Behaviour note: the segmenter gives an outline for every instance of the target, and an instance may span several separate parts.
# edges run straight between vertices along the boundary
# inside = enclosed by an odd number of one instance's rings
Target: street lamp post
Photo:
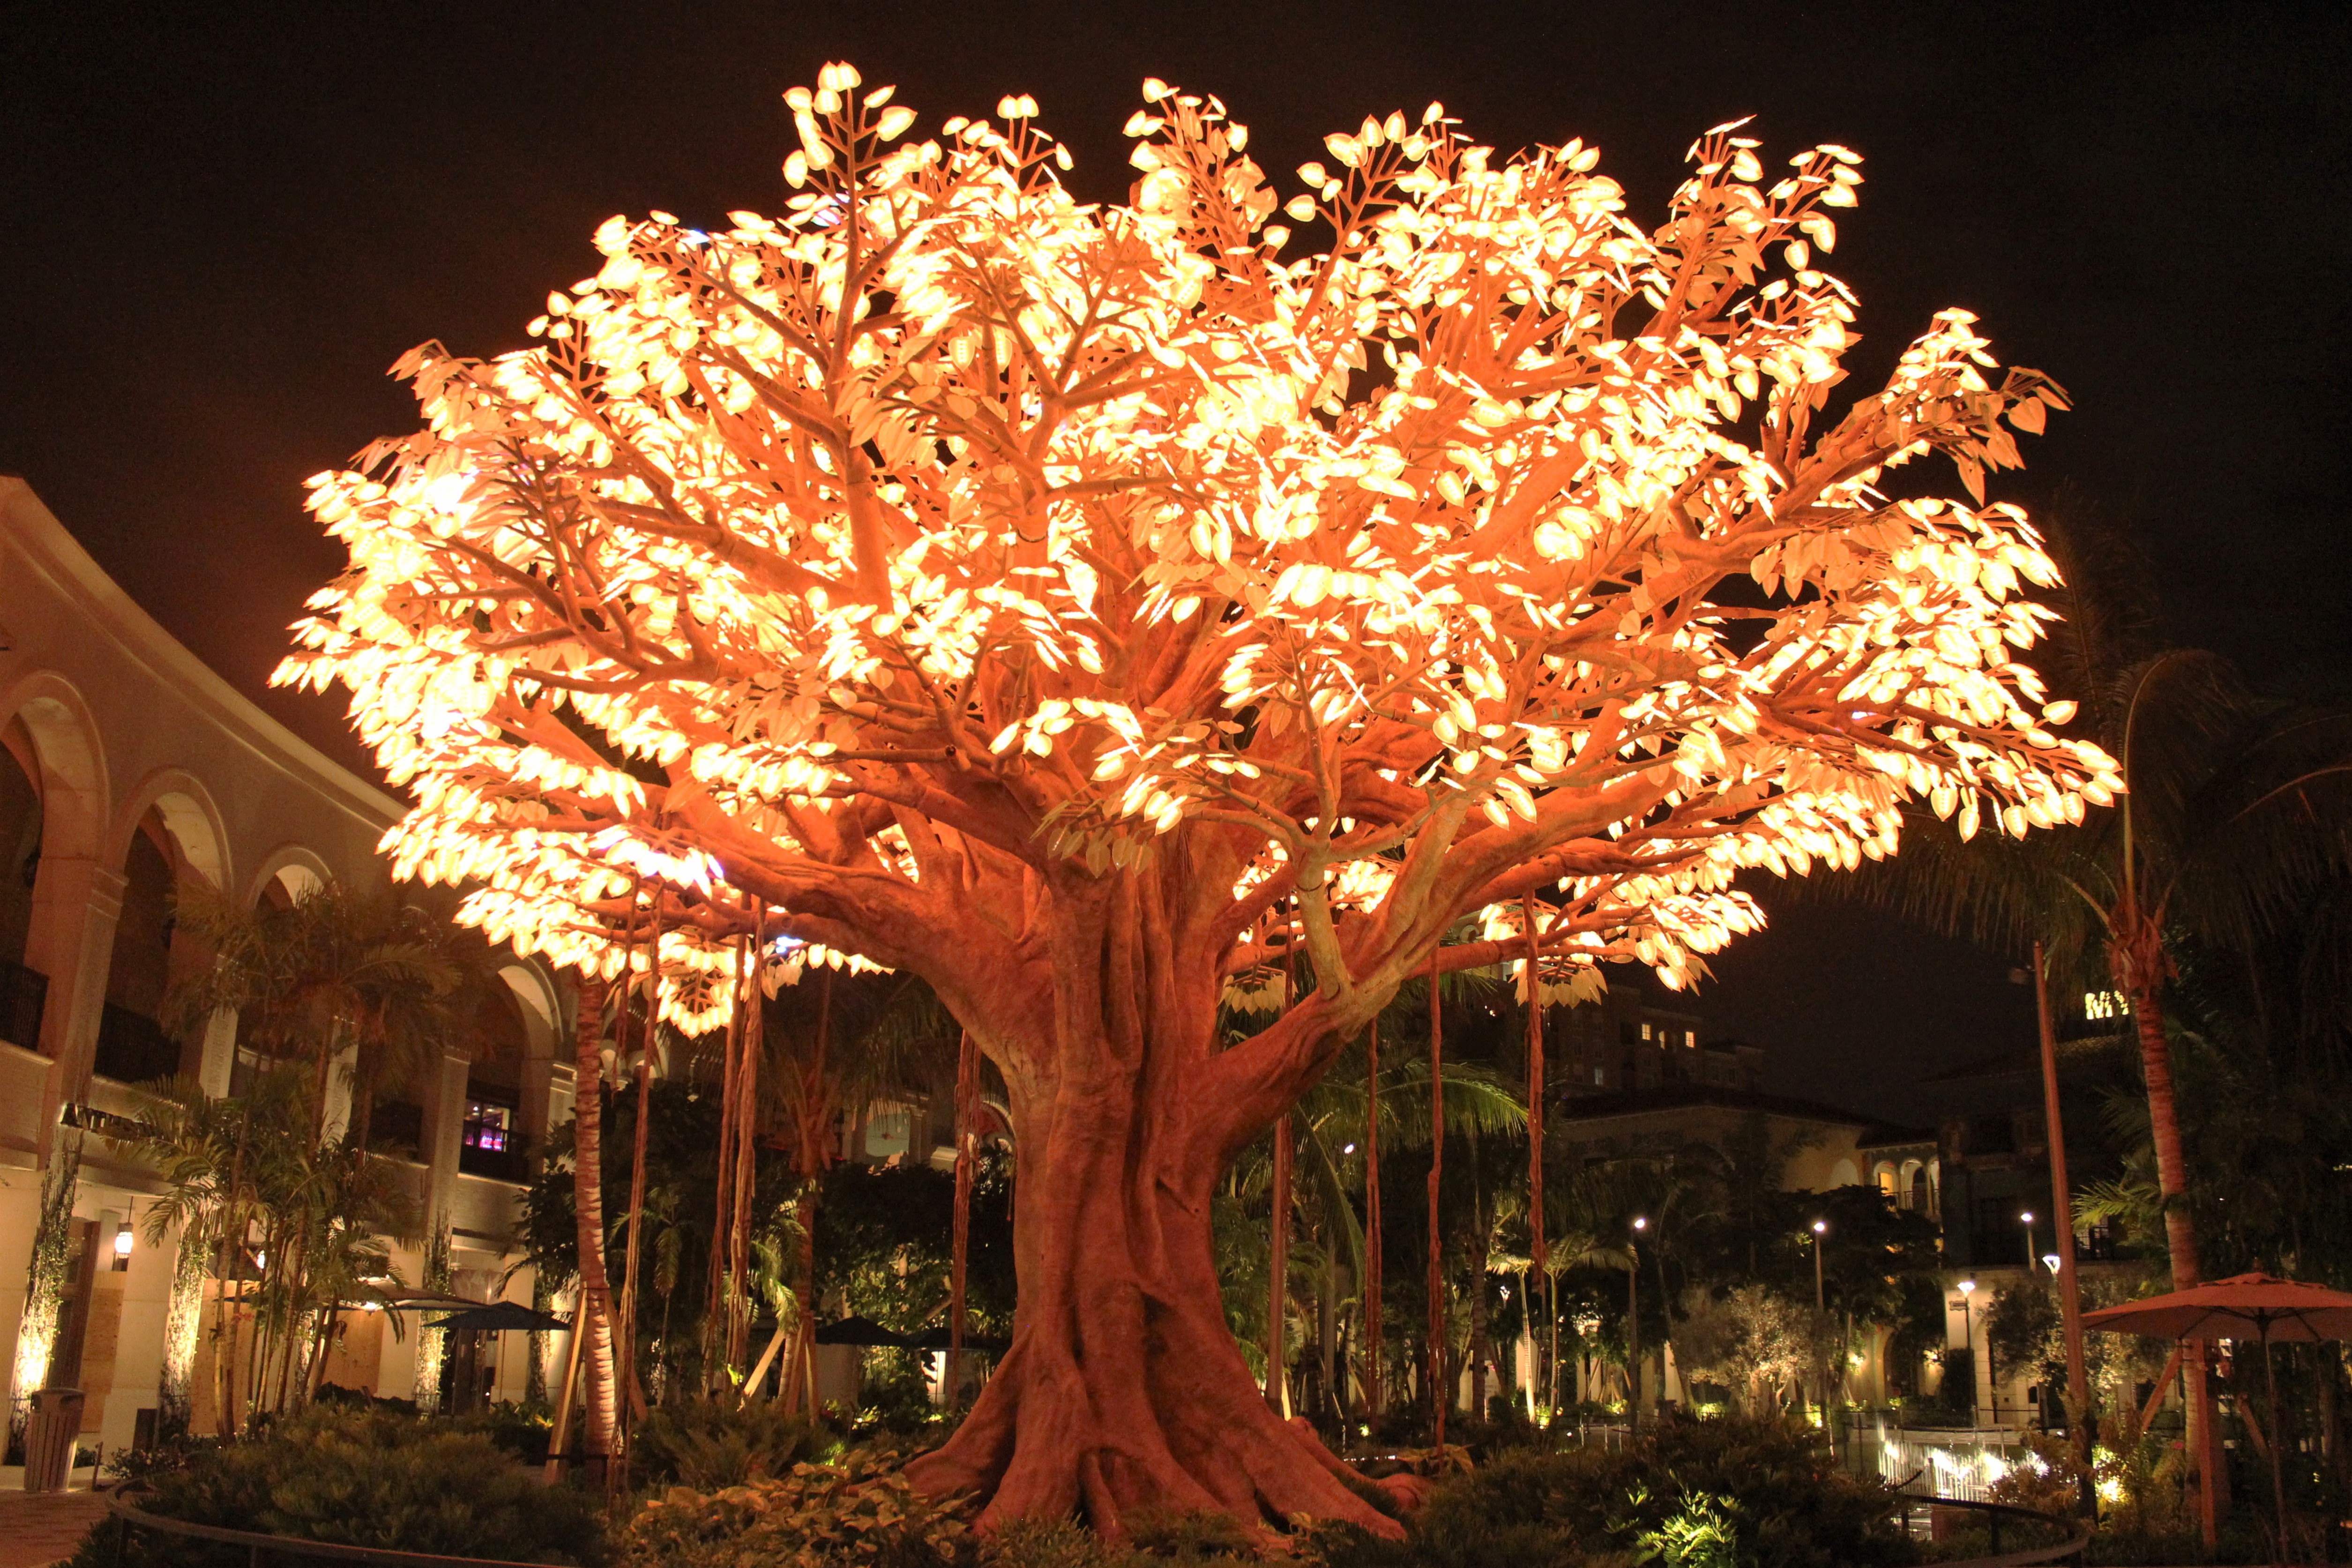
[[[1640,1345],[1638,1310],[1638,1241],[1647,1226],[1646,1216],[1635,1216],[1632,1222],[1632,1233],[1628,1248],[1628,1440],[1638,1431],[1640,1395]]]
[[[1827,1226],[1826,1219],[1817,1218],[1811,1224],[1816,1289],[1816,1318],[1813,1329],[1813,1339],[1817,1348],[1824,1338],[1826,1314],[1822,1245]],[[1824,1431],[1832,1431],[1829,1410],[1830,1374],[1828,1366],[1824,1363],[1818,1366],[1819,1384],[1815,1392]]]
[[[1962,1297],[1964,1312],[1964,1343],[1967,1351],[1970,1383],[1971,1426],[1979,1426],[1981,1412],[1978,1398],[1978,1381],[1973,1342],[1972,1298],[1977,1282],[1972,1279],[1965,1279],[1958,1284]]]
[[[2019,1216],[2025,1231],[2025,1252],[2026,1267],[2029,1277],[2037,1257],[2034,1240],[2034,1231],[2035,1215],[2031,1211],[2023,1211]]]

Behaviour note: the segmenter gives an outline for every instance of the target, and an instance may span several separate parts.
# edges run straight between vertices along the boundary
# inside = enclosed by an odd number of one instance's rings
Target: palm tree
[[[2352,710],[2264,700],[2221,657],[2198,649],[2159,647],[2147,577],[2128,540],[2087,519],[2053,529],[2053,552],[2070,585],[2053,595],[2065,619],[2042,664],[2054,689],[2084,694],[2045,712],[2052,729],[2083,734],[2101,743],[2120,763],[2126,791],[2109,808],[2021,840],[2011,835],[1975,836],[1976,821],[1963,811],[1956,822],[1920,815],[1906,824],[1905,853],[1843,879],[1824,879],[1815,890],[1888,903],[1946,931],[2021,951],[2038,937],[2045,941],[2056,963],[2112,988],[2128,1005],[2144,1080],[2159,1195],[2175,1288],[2189,1288],[2201,1277],[2166,1025],[2167,987],[2184,938],[2236,955],[2258,974],[2263,944],[2331,881],[2352,870]],[[2196,1417],[2210,1430],[2200,1365],[2191,1368]],[[1943,818],[1954,815],[1950,798],[1934,802]]]
[[[1426,1043],[1426,980],[1409,982],[1381,1017],[1383,1054],[1377,1096],[1370,1094],[1362,1056],[1349,1052],[1292,1110],[1295,1141],[1294,1198],[1307,1222],[1293,1238],[1289,1260],[1297,1287],[1324,1289],[1342,1267],[1354,1285],[1359,1324],[1368,1321],[1371,1249],[1381,1244],[1357,1206],[1366,1189],[1370,1108],[1377,1098],[1381,1155],[1424,1151],[1431,1146],[1432,1110]],[[1272,1142],[1267,1138],[1241,1154],[1229,1175],[1217,1220],[1220,1274],[1227,1296],[1229,1326],[1253,1361],[1264,1358],[1271,1256],[1262,1209],[1273,1201]],[[1439,1082],[1445,1136],[1524,1149],[1526,1108],[1516,1089],[1488,1065],[1449,1054],[1442,1058]],[[1502,994],[1502,983],[1489,972],[1464,971],[1444,976],[1439,994],[1451,1019],[1493,1002]],[[1471,1184],[1448,1182],[1444,1196],[1450,1205],[1471,1199]],[[1474,1217],[1465,1213],[1462,1226],[1441,1226],[1446,1234],[1467,1233]],[[1381,1354],[1381,1346],[1365,1343],[1366,1357]],[[1300,1293],[1293,1289],[1286,1297],[1295,1309]],[[1244,1216],[1252,1207],[1261,1211],[1255,1222]],[[1466,1030],[1450,1037],[1458,1049]]]
[[[369,1162],[352,1139],[320,1142],[303,1121],[310,1076],[297,1068],[278,1068],[257,1076],[240,1096],[212,1098],[193,1079],[177,1079],[160,1086],[159,1101],[111,1137],[152,1162],[165,1190],[145,1216],[149,1237],[157,1243],[177,1227],[184,1254],[212,1255],[223,1286],[215,1338],[218,1406],[225,1429],[233,1430],[243,1409],[299,1406],[315,1385],[335,1313],[347,1305],[383,1300],[383,1282],[394,1276],[386,1237],[405,1237],[415,1228],[391,1172]],[[255,1341],[246,1349],[246,1386],[240,1395],[235,1385],[238,1331],[228,1310],[231,1279],[243,1280],[236,1300],[253,1313]],[[166,1362],[166,1392],[176,1405],[185,1405],[188,1368]],[[202,1274],[185,1270],[178,1287],[201,1289]]]
[[[209,955],[207,963],[174,982],[164,1000],[164,1025],[184,1034],[200,1031],[224,1010],[239,1016],[239,1042],[263,1058],[302,1063],[311,1070],[311,1121],[322,1119],[331,1066],[348,1051],[357,1142],[367,1145],[373,1096],[383,1085],[405,1083],[464,1030],[460,1005],[483,979],[456,929],[388,896],[367,897],[328,884],[281,908],[266,903],[248,910],[201,882],[182,892],[174,917]]]
[[[803,1392],[813,1396],[816,1214],[820,1180],[839,1152],[837,1131],[844,1116],[857,1121],[877,1102],[897,1099],[917,1100],[956,1070],[959,1029],[927,985],[909,974],[846,973],[826,967],[778,987],[761,1006],[760,1090],[764,1100],[791,1128],[795,1172],[801,1184],[797,1219],[801,1253],[798,1343],[787,1366],[784,1396],[788,1405]]]

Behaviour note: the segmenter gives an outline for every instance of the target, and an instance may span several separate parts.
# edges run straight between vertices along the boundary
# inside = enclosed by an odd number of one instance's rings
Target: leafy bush
[[[1134,1551],[1146,1559],[1168,1559],[1181,1563],[1208,1564],[1246,1562],[1257,1557],[1251,1531],[1230,1513],[1142,1510],[1124,1520]]]
[[[652,1409],[634,1437],[631,1461],[635,1481],[658,1489],[678,1486],[704,1491],[734,1487],[782,1475],[800,1460],[824,1457],[817,1434],[804,1418],[786,1414],[773,1401],[698,1398]]]
[[[1128,1521],[1129,1539],[1124,1543],[1109,1541],[1087,1527],[1066,1521],[1024,1520],[1009,1523],[988,1539],[979,1552],[981,1568],[1166,1568],[1172,1563],[1193,1568],[1233,1568],[1259,1560],[1244,1527],[1228,1513],[1146,1512]]]
[[[153,1489],[140,1501],[149,1512],[198,1523],[385,1549],[559,1563],[597,1564],[604,1557],[598,1507],[590,1498],[568,1488],[549,1489],[484,1434],[376,1410],[316,1406],[242,1442],[189,1445],[142,1478]],[[190,1568],[217,1557],[220,1550],[147,1532],[135,1538],[132,1560],[146,1568]],[[111,1531],[100,1531],[110,1539],[90,1562],[112,1564]]]
[[[645,1503],[617,1544],[617,1568],[731,1568],[751,1563],[791,1564],[799,1568],[923,1568],[970,1563],[977,1547],[960,1509],[924,1499],[905,1479],[893,1451],[851,1450],[834,1463],[796,1463],[783,1475],[707,1492],[678,1487]]]
[[[1805,1431],[1766,1420],[1670,1418],[1626,1450],[1517,1451],[1440,1484],[1400,1544],[1381,1542],[1354,1530],[1319,1531],[1313,1550],[1332,1568],[1562,1568],[1609,1562],[1657,1562],[1677,1568],[1893,1568],[1916,1561],[1916,1550],[1890,1518],[1890,1494],[1837,1471]]]

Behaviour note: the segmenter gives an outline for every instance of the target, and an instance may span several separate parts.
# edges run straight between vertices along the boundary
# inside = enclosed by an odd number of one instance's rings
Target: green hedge
[[[1627,1448],[1511,1452],[1438,1485],[1424,1509],[1409,1520],[1407,1541],[1387,1543],[1349,1528],[1322,1531],[1314,1550],[1332,1568],[1573,1568],[1577,1565],[1656,1562],[1675,1568],[1895,1568],[1917,1562],[1916,1550],[1891,1517],[1891,1493],[1836,1470],[1813,1435],[1799,1427],[1743,1419],[1670,1417]]]
[[[383,1411],[317,1406],[244,1441],[191,1445],[173,1465],[151,1468],[141,1479],[154,1489],[139,1502],[149,1512],[197,1523],[384,1549],[562,1564],[597,1565],[604,1557],[599,1501],[570,1487],[550,1488],[488,1435]],[[243,1549],[210,1547],[142,1531],[128,1562],[141,1568],[200,1568],[223,1556],[242,1563]],[[77,1554],[78,1568],[112,1568],[114,1527],[105,1524]]]

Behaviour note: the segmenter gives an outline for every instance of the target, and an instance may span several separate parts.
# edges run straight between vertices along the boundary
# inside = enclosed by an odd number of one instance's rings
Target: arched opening
[[[93,1068],[98,1075],[119,1082],[143,1083],[185,1071],[202,1075],[207,1028],[198,1027],[184,1044],[172,1036],[163,1024],[165,998],[176,982],[205,966],[211,957],[198,933],[202,922],[181,919],[184,901],[226,884],[227,871],[223,831],[203,783],[181,769],[168,768],[151,775],[129,798],[118,821],[120,873],[122,879]]]
[[[530,1040],[519,998],[507,984],[496,983],[487,987],[472,1019],[470,1064],[467,1070],[466,1105],[460,1140],[459,1169],[468,1173],[517,1182],[528,1180],[529,1165],[522,1120],[523,1070]]]
[[[38,764],[31,738],[21,722],[13,719],[0,728],[0,1041],[37,1051],[47,979],[25,964],[34,916],[34,890],[40,867],[43,821]]]
[[[246,886],[245,903],[254,910],[285,911],[328,885],[323,865],[309,851],[297,847],[282,847],[267,856]],[[229,1079],[229,1092],[245,1094],[263,1068],[262,1054],[254,1044],[257,1017],[250,1007],[238,1020],[236,1049]],[[413,1142],[413,1133],[394,1142]],[[371,1146],[376,1141],[370,1128]]]
[[[299,901],[324,889],[329,879],[311,865],[299,861],[294,861],[278,868],[273,874],[271,881],[272,897],[284,900],[287,906]]]
[[[108,972],[106,994],[93,1066],[96,1074],[119,1082],[141,1083],[169,1077],[179,1070],[181,1051],[160,1022],[163,999],[172,980],[175,929],[175,903],[183,874],[183,856],[158,812],[150,809],[131,834],[121,869],[123,884]]]
[[[1883,1195],[1899,1206],[1902,1201],[1895,1167],[1891,1162],[1880,1162],[1873,1170],[1873,1184]]]
[[[1939,1214],[1939,1197],[1937,1188],[1937,1168],[1934,1162],[1913,1161],[1906,1163],[1902,1176],[1908,1207],[1936,1218]]]

